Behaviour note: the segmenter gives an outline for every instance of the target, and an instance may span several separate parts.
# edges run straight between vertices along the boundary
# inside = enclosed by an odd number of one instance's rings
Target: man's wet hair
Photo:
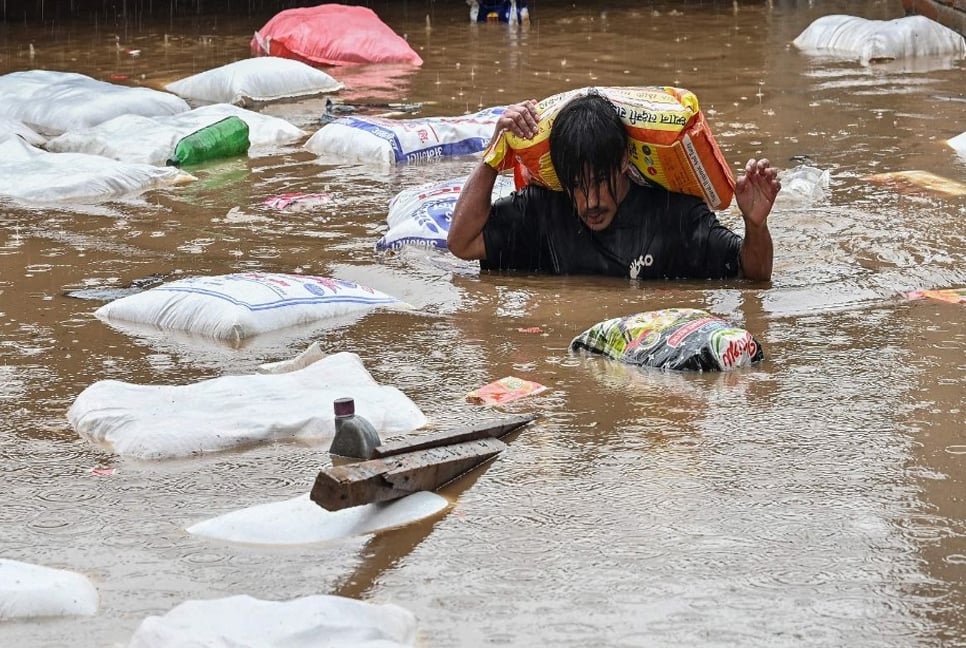
[[[550,135],[550,150],[551,160],[561,185],[572,197],[578,188],[585,192],[602,180],[607,179],[612,196],[616,196],[616,180],[624,169],[625,156],[627,149],[627,132],[614,104],[610,100],[598,93],[593,92],[569,101],[560,111],[553,122]]]

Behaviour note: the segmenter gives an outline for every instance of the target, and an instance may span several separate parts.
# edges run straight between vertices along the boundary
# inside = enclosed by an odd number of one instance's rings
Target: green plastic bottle
[[[182,138],[177,144],[172,158],[167,161],[167,165],[176,167],[195,165],[212,160],[246,154],[250,146],[248,125],[237,116],[230,116],[194,132]]]

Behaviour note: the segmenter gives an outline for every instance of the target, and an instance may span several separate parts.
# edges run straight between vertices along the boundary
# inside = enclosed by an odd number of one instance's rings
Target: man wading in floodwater
[[[684,278],[713,279],[740,277],[756,280],[770,280],[774,250],[766,219],[782,186],[768,160],[749,160],[736,185],[736,200],[744,221],[744,239],[719,223],[716,216],[700,198],[635,183],[628,175],[627,132],[611,101],[596,93],[571,100],[557,115],[550,133],[550,157],[564,191],[558,192],[531,184],[491,205],[491,193],[498,173],[483,161],[469,177],[455,206],[447,242],[449,250],[459,258],[481,261],[481,269],[514,270],[560,274],[602,274],[644,279]],[[497,122],[491,146],[505,129],[528,140],[536,135],[538,119],[535,101],[509,106]]]

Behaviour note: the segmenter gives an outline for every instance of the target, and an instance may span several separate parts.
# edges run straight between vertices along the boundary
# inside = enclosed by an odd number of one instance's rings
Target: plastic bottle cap
[[[347,398],[339,398],[334,401],[334,411],[336,416],[349,416],[354,415],[354,399],[346,397]]]

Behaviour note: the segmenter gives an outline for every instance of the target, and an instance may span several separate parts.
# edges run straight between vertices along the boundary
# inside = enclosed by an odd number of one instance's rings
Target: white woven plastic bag
[[[827,15],[814,20],[792,43],[806,53],[837,55],[859,60],[863,64],[919,57],[944,56],[960,59],[966,57],[966,40],[963,36],[939,23],[920,15],[913,15],[891,20],[872,20],[846,15]]]
[[[18,618],[61,616],[75,615],[82,616],[94,615],[98,610],[99,598],[96,588],[86,576],[74,572],[0,558],[0,621]]]

